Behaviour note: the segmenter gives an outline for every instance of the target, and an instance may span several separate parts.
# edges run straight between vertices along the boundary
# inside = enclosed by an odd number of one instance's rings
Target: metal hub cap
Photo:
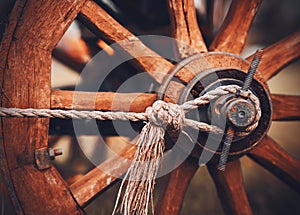
[[[228,102],[230,103],[226,105],[226,117],[229,123],[230,123],[236,128],[241,129],[246,127],[250,125],[254,120],[256,113],[255,107],[248,101],[241,99],[233,99],[235,100]]]
[[[215,89],[220,86],[232,85],[237,85],[243,87],[247,74],[246,74],[250,66],[249,62],[237,56],[226,53],[213,53],[211,52],[190,57],[184,60],[178,65],[173,70],[160,88],[158,95],[158,99],[169,100],[170,96],[175,101],[180,104],[203,95],[208,92]],[[253,124],[257,111],[251,100],[237,95],[230,94],[211,102],[207,107],[196,110],[188,114],[188,118],[216,125],[226,122],[222,128],[226,133],[226,127],[229,125],[239,132],[242,132]],[[248,88],[260,101],[261,116],[257,126],[253,131],[249,132],[245,136],[241,135],[235,135],[229,153],[229,160],[237,158],[246,153],[253,148],[266,133],[270,125],[272,108],[267,86],[263,82],[259,80],[259,75],[257,75]],[[195,134],[195,132],[185,131],[189,139],[197,141],[196,146],[192,153],[192,156],[199,158],[204,151],[215,154],[211,162],[217,161],[222,152],[222,147],[225,135],[221,138],[221,142],[217,148],[208,144],[209,134],[201,133]],[[176,81],[176,73],[185,67],[192,71],[196,76],[186,84]],[[182,86],[180,93],[175,98],[171,85],[175,83]],[[201,59],[204,59],[204,63],[201,64]]]

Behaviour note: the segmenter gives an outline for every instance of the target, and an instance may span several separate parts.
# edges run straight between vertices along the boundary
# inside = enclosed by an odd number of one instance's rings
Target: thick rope
[[[164,140],[165,128],[168,127],[179,132],[182,130],[184,124],[190,123],[189,126],[196,127],[192,124],[196,121],[185,119],[185,113],[208,103],[212,100],[224,95],[231,93],[237,93],[240,87],[234,85],[230,85],[232,86],[220,87],[196,99],[180,105],[173,104],[160,101],[155,102],[152,106],[147,108],[146,113],[149,122],[143,127],[137,142],[138,148],[135,154],[134,159],[125,176],[121,184],[114,209],[113,214],[119,213],[126,215],[136,214],[137,215],[148,215],[149,207],[149,203],[151,203],[152,214],[154,214],[153,201],[153,195],[155,180],[160,163],[162,158],[165,145],[164,144]],[[259,101],[250,91],[249,94],[241,96],[247,96],[255,105],[257,112],[254,123],[257,126],[261,114]],[[121,203],[119,209],[118,206],[123,188],[125,184],[126,180],[128,180]]]
[[[121,205],[120,210],[125,215],[135,214],[144,215],[148,215],[148,203],[153,201],[153,192],[156,175],[163,155],[165,145],[164,144],[164,139],[165,129],[167,126],[176,131],[181,131],[183,127],[183,122],[185,113],[179,106],[179,105],[157,101],[152,107],[148,107],[145,114],[149,117],[149,121],[143,128],[137,142],[138,148],[134,157],[134,159],[125,178],[129,177]],[[126,180],[123,180],[120,189],[121,192]],[[117,201],[119,201],[119,196]]]
[[[91,111],[64,110],[37,109],[30,109],[10,108],[6,108],[0,107],[0,117],[6,117],[10,118],[14,117],[19,118],[50,118],[73,119],[85,119],[108,120],[119,120],[140,121],[150,121],[146,113],[124,112],[113,112]],[[216,126],[213,126],[203,122],[200,122],[189,119],[185,119],[183,125],[183,126],[187,126],[195,128],[193,129],[198,129],[203,132],[211,132],[220,134],[224,132]]]
[[[53,109],[55,110],[45,109],[32,109],[8,108],[0,107],[0,117],[7,117],[28,118],[26,117],[35,118],[50,118],[73,119],[85,119],[108,120],[119,120],[142,121],[149,121],[149,116],[145,113],[123,112],[114,112],[92,111],[65,110]],[[240,87],[236,85],[230,85],[226,86],[221,86],[212,91],[209,92],[202,96],[190,101],[188,101],[178,107],[182,109],[185,113],[191,110],[207,104],[212,100],[224,95],[231,93],[236,94]],[[216,126],[209,125],[209,124],[188,119],[183,120],[183,126],[188,126],[192,127],[201,131],[209,132],[222,133]],[[257,116],[255,122],[246,130],[252,131],[254,127],[257,127],[258,120],[261,116],[260,105],[258,98],[254,94],[249,91],[245,91],[241,95],[249,98],[254,104],[257,111]]]
[[[153,192],[155,180],[164,150],[164,136],[166,127],[179,132],[183,129],[185,125],[201,131],[217,133],[223,135],[223,131],[219,128],[215,126],[185,118],[185,113],[191,110],[203,106],[220,97],[231,93],[236,95],[238,91],[241,96],[249,98],[255,106],[256,114],[254,122],[242,133],[241,131],[238,135],[245,135],[252,131],[257,127],[261,114],[259,99],[251,91],[244,91],[240,92],[241,87],[234,85],[221,86],[209,92],[204,95],[181,105],[167,103],[161,100],[154,102],[152,106],[147,108],[145,113],[120,112],[85,111],[67,110],[29,109],[7,108],[0,108],[0,117],[31,117],[36,118],[40,117],[47,118],[80,119],[115,120],[143,121],[147,122],[143,128],[136,143],[138,147],[133,160],[122,182],[117,199],[113,215],[117,212],[118,205],[125,181],[128,179],[128,183],[125,189],[119,210],[124,215],[136,214],[141,215],[148,215],[149,207],[149,202],[153,202]]]

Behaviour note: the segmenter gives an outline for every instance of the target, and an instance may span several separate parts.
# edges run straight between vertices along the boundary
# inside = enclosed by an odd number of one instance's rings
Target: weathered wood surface
[[[98,36],[103,37],[110,43],[117,42],[121,42],[120,45],[124,51],[131,55],[135,59],[137,66],[146,71],[158,82],[161,83],[165,75],[172,69],[173,65],[169,62],[147,47],[136,37],[114,19],[105,11],[102,8],[92,1],[87,1],[82,9],[80,13],[79,20],[87,26],[93,32]],[[144,56],[146,57],[139,57]]]
[[[300,30],[299,30],[274,44],[264,49],[263,56],[261,61],[258,67],[259,71],[263,74],[264,78],[266,81],[270,79],[274,76],[283,68],[287,65],[300,57]],[[253,57],[253,55],[247,58],[247,60],[251,61]]]
[[[55,2],[47,0],[41,1],[24,1],[18,0],[13,11],[9,25],[3,37],[0,53],[2,57],[0,63],[1,102],[4,107],[35,108],[73,108],[71,99],[73,92],[52,91],[51,96],[50,80],[51,52],[67,28],[81,9],[80,19],[84,23],[99,36],[104,36],[109,42],[117,42],[123,40],[129,40],[130,44],[120,45],[126,52],[134,57],[140,54],[152,57],[137,58],[137,64],[146,71],[157,81],[161,83],[165,75],[173,68],[173,64],[163,58],[148,48],[132,34],[112,18],[94,2],[81,0],[69,2],[60,0]],[[55,169],[51,168],[43,171],[38,171],[34,165],[34,152],[36,148],[47,146],[48,136],[48,119],[1,119],[2,132],[1,152],[1,166],[9,171],[4,171],[7,181],[13,183],[10,191],[16,191],[15,203],[19,214],[24,211],[28,214],[82,214],[73,198],[74,196],[80,206],[84,206],[96,195],[100,193],[117,179],[96,168],[71,185],[72,194]],[[224,51],[240,54],[246,40],[248,30],[260,4],[261,0],[233,0],[231,8],[223,26],[211,45],[210,50]],[[216,184],[220,198],[227,214],[252,214],[244,190],[239,160],[228,163],[225,172],[220,172],[214,167],[208,168]],[[256,161],[299,191],[299,171],[300,167],[299,162],[292,158],[286,153],[269,138],[265,138],[261,144],[251,152],[251,157]],[[157,207],[158,214],[178,213],[187,187],[197,168],[187,160],[171,174],[170,181]],[[260,68],[263,72],[266,79],[270,78],[286,64],[299,57],[299,31],[286,39],[266,49]],[[192,2],[170,0],[171,15],[174,14],[175,37],[180,38],[202,51],[206,51],[205,45],[201,36],[201,32],[197,30],[194,11],[186,10]],[[300,116],[295,114],[300,110],[294,106],[283,113],[279,111],[284,103],[298,103],[298,97],[292,96],[280,98],[276,94],[272,98],[275,106],[273,119],[285,120]],[[103,163],[101,167],[120,175],[127,169],[129,164],[119,163],[116,157]],[[96,99],[96,107],[105,110],[109,110],[109,102],[113,100],[114,94],[91,93]],[[139,108],[144,111],[146,102],[151,103],[155,98],[155,94],[143,95],[137,98],[133,111]],[[212,68],[222,65],[231,65],[236,60],[226,61],[221,55],[219,60],[218,56],[205,58]],[[182,69],[176,76],[184,82],[189,82],[194,75]],[[132,146],[128,151],[124,151],[124,156],[133,156],[134,151]],[[271,59],[282,57],[283,52],[287,52],[281,61],[276,61],[274,66]],[[78,107],[87,110],[85,97]],[[237,62],[234,67],[245,69],[244,63]],[[184,30],[180,31],[178,26],[184,26]],[[113,163],[120,164],[112,169]],[[185,54],[184,49],[180,53]],[[126,103],[128,98],[124,98]]]
[[[188,187],[192,178],[195,174],[198,169],[198,165],[192,158],[187,158],[181,165],[174,170],[168,175],[168,182],[164,189],[161,193],[155,209],[155,215],[174,214],[179,214],[185,194]]]
[[[148,106],[150,106],[155,102],[157,95],[153,93],[125,93],[103,92],[87,92],[60,90],[52,90],[51,95],[51,108],[58,109],[68,109],[89,110],[116,111],[144,112]]]
[[[159,83],[163,83],[162,82],[165,76],[174,66],[174,65],[143,44],[139,39],[120,24],[108,14],[102,8],[92,1],[87,1],[82,9],[80,13],[79,20],[89,28],[93,32],[98,36],[102,38],[111,43],[116,42],[120,42],[119,44],[123,50],[134,58],[135,58],[135,62],[138,67],[147,72]],[[182,70],[175,75],[180,80],[186,83],[194,77],[194,75],[185,70]]]
[[[207,52],[207,48],[204,41],[200,30],[198,26],[196,15],[196,9],[195,11],[194,1],[186,0],[169,0],[168,2],[169,8],[170,18],[172,26],[172,34],[175,39],[179,41],[177,44],[180,57],[183,58],[187,57],[196,53]]]
[[[15,29],[19,19],[22,13],[23,9],[25,5],[25,1],[16,1],[14,6],[11,12],[11,14],[14,14],[14,16],[9,16],[9,19],[5,30],[2,36],[2,39],[0,45],[0,70],[1,74],[0,79],[1,81],[3,78],[3,72],[6,66],[6,59],[11,42],[13,38],[14,29]],[[0,83],[1,84],[2,84],[2,80]],[[2,98],[2,93],[1,96]]]
[[[85,206],[92,199],[99,194],[114,182],[127,171],[130,165],[136,150],[136,146],[126,146],[119,154],[105,161],[97,167],[92,170],[70,186],[71,191],[74,197],[80,206]]]
[[[26,18],[21,18],[18,22],[18,29],[14,33],[14,38],[17,39],[22,38],[22,42],[32,46],[36,46],[42,49],[52,51],[62,37],[65,32],[72,22],[76,17],[85,0],[63,1],[56,1],[54,4],[53,1],[41,1],[32,3],[31,1],[27,0],[26,5],[26,14]]]
[[[75,1],[71,2],[65,1],[39,1],[29,0],[24,3],[24,1],[17,1],[13,12],[10,17],[11,22],[1,42],[3,60],[1,62],[1,74],[2,92],[6,95],[1,97],[3,106],[25,108],[29,107],[36,108],[50,108],[50,81],[51,51],[57,43],[66,29],[75,17],[84,1]],[[34,152],[36,148],[47,146],[49,119],[7,119],[1,118],[3,142],[6,158],[7,166],[10,172],[10,177],[14,187],[15,192],[23,211],[16,211],[19,213],[25,212],[27,214],[63,214],[67,211],[71,214],[82,214],[67,187],[56,170],[52,168],[42,171],[36,170],[34,158]]]
[[[7,56],[10,45],[13,38],[13,34],[14,30],[23,11],[24,5],[25,7],[25,2],[21,1],[16,1],[16,2],[11,12],[15,16],[10,16],[4,33],[3,32],[2,39],[0,45],[0,83],[1,97],[0,95],[1,102],[1,106],[3,103],[4,98],[8,101],[10,100],[3,89],[3,85],[4,71],[6,67]],[[22,206],[19,201],[15,192],[15,187],[13,186],[13,182],[10,176],[10,171],[9,166],[6,160],[6,154],[3,141],[3,129],[2,125],[3,123],[1,119],[0,131],[1,131],[0,149],[1,157],[0,155],[1,172],[6,183],[11,200],[17,214],[23,214]]]
[[[227,163],[225,171],[219,170],[217,165],[213,165],[208,167],[210,173],[215,183],[220,201],[224,210],[225,214],[230,215],[241,215],[239,214],[247,215],[251,215],[252,213],[248,200],[244,187],[244,185],[241,167],[240,160],[235,160]]]
[[[263,0],[233,0],[227,15],[220,29],[209,48],[209,50],[214,51],[220,51],[233,53],[239,55],[243,49],[248,35],[248,32],[255,16],[262,1]]]
[[[272,118],[275,121],[287,121],[300,120],[300,96],[283,95],[279,94],[272,94],[271,97],[273,109],[273,113]]]
[[[252,150],[249,155],[252,159],[276,176],[281,180],[288,184],[292,189],[300,193],[300,162],[295,159],[290,155],[282,148],[272,139],[270,137],[266,136],[257,147]]]
[[[195,60],[184,68],[187,70],[192,74],[195,75],[202,71],[203,71],[215,68],[230,69],[235,69],[243,71],[246,73],[249,69],[250,63],[237,57],[232,55],[219,52],[209,52],[201,54],[203,57],[196,60]],[[182,84],[177,82],[171,82],[172,86],[167,88],[166,94],[165,101],[170,102],[172,102],[177,101],[180,94],[185,86],[185,85]],[[263,77],[262,76],[258,71],[255,75],[255,79],[260,81],[263,84],[266,89],[268,89],[268,87],[264,81]]]

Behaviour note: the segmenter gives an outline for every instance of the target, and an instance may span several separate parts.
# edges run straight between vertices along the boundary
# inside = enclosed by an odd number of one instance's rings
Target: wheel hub
[[[218,119],[220,125],[225,124],[232,127],[237,131],[244,131],[248,130],[249,126],[252,126],[255,120],[258,120],[259,116],[257,115],[258,111],[253,102],[248,99],[240,97],[234,94],[228,94],[230,95],[223,96],[218,99],[214,102],[213,101],[212,113],[216,115],[217,121]],[[210,117],[210,121],[211,119],[213,117]]]
[[[225,109],[226,110],[221,110],[222,114],[222,116],[225,115],[227,120],[237,129],[242,129],[250,125],[254,121],[256,113],[257,112],[253,104],[252,104],[248,101],[241,99],[233,99],[221,109]]]
[[[249,128],[253,125],[258,110],[249,98],[231,94],[219,98],[203,108],[198,109],[187,113],[187,117],[199,121],[218,126],[225,131],[227,126],[232,126],[236,132],[232,144],[229,154],[229,160],[238,158],[253,148],[266,133],[269,127],[271,120],[271,115],[272,109],[268,89],[265,83],[261,81],[258,74],[253,81],[249,89],[260,101],[261,116],[257,125],[254,129],[249,132]],[[166,79],[159,91],[159,99],[169,100],[171,96],[177,103],[181,104],[189,100],[202,96],[206,93],[215,89],[220,86],[235,85],[242,87],[249,67],[249,62],[242,59],[237,56],[225,53],[208,53],[190,57],[178,64]],[[214,139],[213,135],[201,132],[197,133],[190,130],[185,130],[185,134],[191,140],[196,142],[196,146],[190,155],[199,158],[203,152],[213,154],[211,161],[218,161],[221,153],[225,135],[221,138],[217,147],[213,144],[209,144],[209,139]],[[183,68],[187,68],[196,75],[189,83],[185,84],[180,83],[175,77],[177,72]],[[175,95],[172,89],[172,82],[176,82],[176,86],[180,85],[181,90]]]

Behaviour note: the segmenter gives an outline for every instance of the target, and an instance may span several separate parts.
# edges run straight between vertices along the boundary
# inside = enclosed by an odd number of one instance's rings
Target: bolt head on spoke
[[[254,105],[249,102],[246,100],[241,99],[237,99],[232,101],[227,105],[226,110],[226,117],[229,123],[233,125],[234,127],[239,128],[244,128],[248,126],[253,122],[255,118],[256,112]]]

